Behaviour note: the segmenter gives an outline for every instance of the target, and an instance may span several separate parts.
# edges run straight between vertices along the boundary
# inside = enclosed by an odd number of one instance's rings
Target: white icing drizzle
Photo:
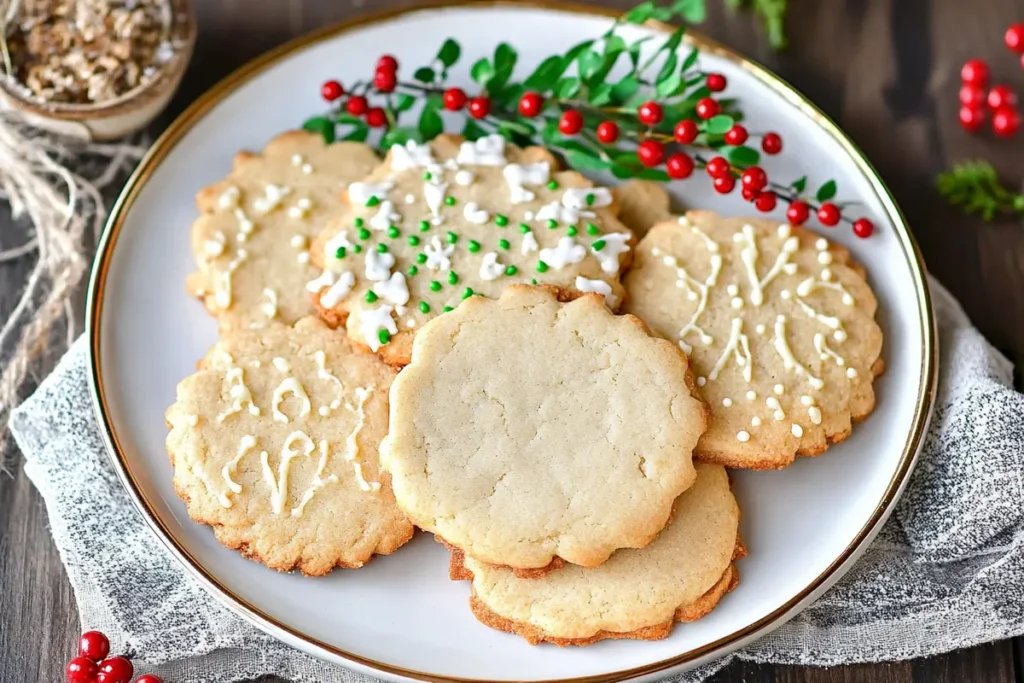
[[[454,180],[457,185],[465,187],[471,185],[475,179],[475,175],[470,171],[463,169],[455,173]]]
[[[439,221],[441,218],[440,211],[445,199],[448,185],[445,183],[436,183],[428,181],[424,183],[423,196],[429,211],[434,219]]]
[[[217,231],[212,238],[205,241],[204,244],[204,252],[208,255],[216,257],[221,255],[224,251],[226,246],[226,238],[223,232]]]
[[[320,295],[320,303],[327,308],[333,308],[350,293],[355,283],[355,275],[349,271],[344,271],[338,275],[336,281],[324,292]]]
[[[690,319],[678,333],[680,347],[686,353],[692,352],[692,346],[685,341],[685,337],[693,331],[699,335],[700,343],[707,345],[713,343],[714,339],[696,324],[706,309],[710,291],[717,283],[717,279],[722,267],[722,258],[719,245],[696,227],[692,227],[690,231],[703,237],[706,246],[709,252],[710,272],[706,279],[702,282],[691,276],[684,267],[680,265],[676,257],[669,255],[664,256],[663,263],[668,266],[676,269],[677,281],[677,287],[688,289],[690,300],[697,300],[697,305]],[[652,249],[652,255],[659,256],[662,252],[657,249]]]
[[[728,361],[730,357],[735,357],[736,364],[743,369],[743,376],[746,382],[751,382],[753,365],[747,335],[743,333],[743,318],[733,318],[731,325],[731,330],[729,339],[724,350],[713,368],[708,374],[708,380],[715,380]]]
[[[381,183],[356,182],[349,185],[348,190],[349,199],[353,204],[363,206],[374,196],[379,200],[386,199],[388,192],[394,187],[393,183],[388,181]]]
[[[244,381],[244,370],[240,367],[234,365],[230,355],[224,353],[223,357],[227,358],[229,364],[224,380],[228,385],[227,395],[232,401],[232,405],[217,417],[218,423],[222,423],[227,417],[240,412],[248,403],[248,412],[252,415],[256,416],[260,415],[260,409],[254,404],[251,393]]]
[[[332,474],[325,478],[322,476],[326,468],[329,456],[329,446],[327,440],[321,440],[319,443],[320,457],[316,469],[309,485],[301,497],[299,502],[291,511],[291,516],[298,517],[302,515],[305,507],[314,496],[319,489],[328,484],[338,482],[338,475]]]
[[[593,187],[589,188],[567,188],[564,193],[561,200],[564,207],[574,210],[581,211],[585,211],[592,208],[599,208],[608,206],[612,203],[613,199],[611,192],[607,188],[599,187]]]
[[[221,475],[228,490],[222,492],[219,496],[219,501],[224,508],[231,508],[233,503],[229,494],[233,493],[237,494],[242,492],[242,486],[235,482],[231,476],[240,460],[251,450],[256,447],[257,443],[256,437],[248,434],[241,437],[235,457],[224,465],[221,470]]]
[[[603,280],[598,280],[588,279],[582,276],[577,276],[575,280],[575,285],[576,289],[582,292],[595,292],[603,295],[606,303],[609,307],[614,309],[619,303],[619,298],[613,292],[611,285],[607,282]]]
[[[350,251],[354,245],[349,240],[347,236],[347,231],[342,230],[326,241],[324,247],[324,257],[327,262],[337,258],[337,253],[339,248],[344,248]]]
[[[826,361],[830,359],[834,360],[835,364],[840,367],[845,367],[846,363],[845,359],[829,347],[824,334],[816,333],[814,336],[814,344],[815,348],[818,353],[821,360]]]
[[[841,293],[843,305],[852,306],[856,303],[853,297],[841,283],[828,281],[831,276],[829,272],[829,278],[825,278],[825,273],[830,271],[824,270],[822,272],[823,280],[819,281],[812,278],[808,278],[802,281],[798,286],[796,290],[797,295],[801,297],[806,297],[816,290],[821,289],[827,289],[836,291]]]
[[[576,243],[574,237],[564,236],[559,239],[555,248],[545,248],[540,250],[540,260],[544,261],[547,265],[558,270],[565,267],[567,265],[581,262],[586,257],[586,248]]]
[[[232,304],[233,297],[232,292],[232,280],[234,272],[239,268],[241,264],[247,260],[248,252],[244,249],[239,248],[236,252],[235,257],[226,264],[225,270],[217,274],[214,296],[214,301],[218,308],[222,310],[227,310]]]
[[[312,201],[308,198],[304,197],[298,199],[294,205],[288,209],[288,217],[295,219],[303,219],[307,217],[312,207]]]
[[[301,401],[301,405],[298,417],[304,417],[310,413],[311,409],[311,402],[307,394],[299,380],[294,377],[289,377],[284,380],[273,390],[272,399],[272,407],[273,419],[287,424],[290,422],[290,418],[280,410],[280,406],[287,394],[292,394]]]
[[[438,236],[433,236],[431,240],[430,244],[424,246],[423,253],[427,256],[427,260],[424,265],[431,270],[449,270],[451,265],[449,258],[455,249],[455,245],[444,245]]]
[[[504,154],[505,148],[505,139],[501,135],[493,134],[479,138],[474,142],[465,141],[460,145],[460,149],[455,160],[457,164],[488,166],[504,166],[507,162]]]
[[[476,202],[467,202],[464,207],[463,216],[468,222],[479,225],[486,224],[490,217],[490,214],[485,210],[480,208]]]
[[[775,335],[773,341],[774,348],[783,361],[785,369],[794,371],[797,374],[806,377],[811,386],[815,388],[820,389],[824,386],[824,382],[820,379],[811,374],[809,370],[797,361],[790,348],[786,336],[786,324],[787,320],[785,316],[781,315],[776,317],[775,328]]]
[[[404,145],[396,144],[391,147],[391,170],[398,172],[421,167],[435,166],[436,162],[433,157],[429,146],[425,144],[420,144],[413,140],[409,140]]]
[[[498,253],[493,251],[484,254],[482,262],[479,271],[480,278],[486,281],[492,281],[502,276],[505,270],[505,265],[498,262]]]
[[[385,329],[391,334],[397,334],[398,328],[392,316],[394,309],[389,305],[383,305],[377,308],[364,309],[359,312],[360,329],[368,347],[375,352],[380,348],[381,344],[378,334],[380,330]]]
[[[365,425],[365,404],[374,391],[375,387],[370,386],[368,387],[357,387],[354,392],[356,397],[356,406],[354,407],[347,403],[346,408],[350,411],[356,414],[357,422],[353,430],[346,439],[346,450],[344,456],[345,460],[350,462],[355,461],[359,453],[358,436]]]
[[[272,363],[277,370],[285,373],[290,371],[290,365],[287,360],[282,357],[276,357],[272,359]]]
[[[839,318],[822,314],[798,297],[797,301],[804,313],[809,317],[818,321],[834,330],[833,335],[836,340],[840,342],[845,341],[847,337],[846,333]]]
[[[279,208],[283,201],[292,191],[290,187],[277,185],[269,183],[264,187],[264,195],[255,199],[253,203],[253,207],[258,213],[267,214]]]
[[[620,267],[619,256],[631,249],[627,243],[631,235],[624,233],[609,233],[601,236],[593,241],[604,240],[605,246],[600,250],[596,250],[591,244],[591,252],[595,258],[597,258],[601,266],[603,272],[612,275],[618,274]]]
[[[546,184],[550,178],[550,165],[546,161],[530,164],[508,164],[502,171],[509,188],[511,204],[517,204],[533,201],[536,197],[535,193],[529,190],[525,186],[538,186]]]
[[[750,296],[750,303],[757,308],[764,302],[764,290],[780,273],[789,260],[790,256],[799,249],[799,239],[795,237],[787,237],[775,262],[763,278],[759,278],[757,271],[757,262],[759,255],[756,236],[752,225],[744,225],[741,232],[734,235],[734,241],[747,243],[741,251],[740,256],[746,270],[751,289]]]
[[[395,263],[395,257],[389,252],[379,252],[375,249],[367,249],[365,254],[364,261],[365,265],[364,274],[367,279],[375,282],[387,280],[391,275],[391,269]]]
[[[327,287],[333,284],[335,280],[335,276],[332,272],[325,270],[316,278],[307,282],[305,286],[306,291],[313,293],[319,292],[322,288]]]
[[[241,207],[236,207],[233,211],[239,226],[239,235],[250,235],[255,229],[255,225],[251,219],[249,218]]]
[[[356,462],[352,464],[355,477],[360,489],[366,492],[378,492],[381,486],[379,482],[367,482],[362,471],[362,467],[361,463]]]
[[[282,447],[276,478],[270,465],[268,451],[261,451],[261,462],[264,478],[271,491],[270,500],[274,515],[280,515],[287,501],[288,491],[288,477],[291,460],[297,457],[308,456],[315,448],[313,441],[304,431],[294,431],[287,437]],[[300,442],[300,450],[294,450],[295,442]]]
[[[391,275],[389,279],[375,283],[371,289],[382,299],[392,304],[399,305],[404,305],[408,302],[410,297],[405,276],[401,272],[396,272]]]
[[[317,366],[317,377],[334,385],[337,390],[337,396],[330,403],[320,407],[318,411],[320,415],[326,416],[341,405],[341,399],[344,390],[344,386],[340,379],[326,368],[326,355],[323,350],[319,350],[314,353],[314,359]]]
[[[532,252],[538,251],[539,247],[535,236],[531,230],[523,234],[521,246],[521,252],[524,256]]]
[[[236,186],[228,186],[219,197],[217,202],[219,208],[226,211],[235,209],[239,207],[240,197],[240,189]]]
[[[538,210],[535,215],[535,219],[541,221],[545,221],[553,219],[558,222],[568,225],[574,225],[580,220],[581,213],[563,206],[556,200],[545,205]]]
[[[401,215],[396,212],[394,208],[394,203],[389,199],[384,199],[380,204],[377,212],[369,221],[370,227],[376,230],[381,231],[387,230],[392,223],[397,223],[401,221]]]

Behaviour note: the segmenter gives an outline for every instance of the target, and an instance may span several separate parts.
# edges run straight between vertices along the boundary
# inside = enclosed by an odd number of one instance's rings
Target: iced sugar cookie
[[[342,210],[339,195],[348,183],[362,178],[380,163],[369,146],[346,142],[325,145],[321,136],[303,131],[291,131],[273,138],[259,154],[243,152],[235,156],[232,170],[224,180],[207,187],[196,196],[201,214],[192,227],[191,240],[198,268],[186,281],[190,293],[201,298],[222,327],[253,327],[273,321],[289,324],[315,311],[303,286],[319,272],[310,264],[310,241],[321,231],[329,218]]]
[[[690,454],[705,425],[705,406],[692,395],[686,359],[672,343],[653,337],[635,317],[612,315],[598,295],[587,295],[565,304],[544,288],[518,285],[507,288],[498,300],[472,297],[451,313],[432,319],[414,339],[411,361],[392,385],[389,435],[382,448],[382,463],[391,474],[397,501],[413,522],[480,561],[529,570],[547,567],[556,558],[584,566],[597,566],[618,548],[646,546],[667,523],[674,499],[695,480]]]
[[[696,483],[678,498],[671,522],[647,547],[636,550],[619,550],[606,562],[597,568],[567,567],[538,578],[522,579],[506,568],[494,567],[457,553],[452,555],[451,578],[472,580],[471,610],[483,624],[525,637],[531,643],[550,642],[560,645],[586,645],[605,639],[633,639],[654,640],[667,637],[675,622],[692,622],[708,614],[739,581],[733,561],[744,554],[738,535],[739,510],[730,489],[727,474],[722,466],[698,463]]]
[[[620,272],[628,261],[632,235],[616,218],[618,204],[611,190],[595,186],[575,172],[560,172],[552,154],[540,148],[517,149],[495,135],[470,142],[444,135],[425,145],[410,143],[393,147],[383,165],[364,181],[350,185],[346,197],[353,210],[334,221],[313,246],[312,259],[325,270],[307,285],[327,321],[335,325],[346,319],[349,337],[395,364],[407,364],[413,335],[425,322],[453,308],[473,293],[496,298],[508,283],[536,283],[554,285],[568,292],[599,292],[613,309],[621,302]]]
[[[707,211],[691,211],[682,218],[655,225],[638,246],[635,262],[625,282],[628,294],[628,311],[640,317],[655,331],[676,343],[689,355],[698,388],[712,412],[712,420],[696,451],[701,458],[730,466],[764,469],[785,467],[798,455],[818,455],[850,433],[852,423],[866,417],[874,407],[873,379],[881,372],[882,332],[874,319],[877,303],[860,267],[852,262],[848,251],[805,229],[766,220],[724,218]]]
[[[176,402],[167,410],[167,448],[174,466],[174,486],[193,520],[211,526],[221,543],[278,570],[300,569],[304,574],[323,575],[335,567],[360,567],[375,554],[389,554],[410,539],[413,529],[395,503],[387,475],[379,470],[378,444],[386,432],[389,390],[395,372],[374,355],[354,351],[349,343],[314,316],[299,321],[293,328],[275,323],[259,330],[227,331],[201,364],[198,372],[179,383]]]

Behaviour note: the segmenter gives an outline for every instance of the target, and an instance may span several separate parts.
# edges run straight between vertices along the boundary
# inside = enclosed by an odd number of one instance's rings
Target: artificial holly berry
[[[387,124],[387,117],[383,108],[375,107],[368,110],[365,117],[368,125],[373,128],[385,127]]]
[[[543,107],[544,101],[541,95],[536,92],[527,92],[519,99],[518,110],[523,116],[531,118],[540,114]]]
[[[321,95],[323,99],[329,102],[335,101],[344,94],[344,89],[340,82],[336,80],[328,80],[321,85]]]
[[[979,88],[985,88],[988,84],[990,76],[990,71],[987,63],[979,59],[973,59],[966,62],[961,69],[961,79],[963,83],[973,85]]]
[[[992,87],[988,93],[986,101],[989,107],[994,110],[1004,107],[1015,107],[1017,103],[1017,97],[1011,88],[1005,85],[997,85]]]
[[[96,676],[96,683],[130,683],[134,672],[133,666],[129,660],[124,657],[113,657],[102,661],[99,665],[99,670]]]
[[[994,111],[992,121],[993,132],[999,137],[1008,138],[1012,137],[1019,131],[1021,123],[1021,118],[1019,113],[1015,107],[1005,106]]]
[[[637,157],[644,166],[650,167],[654,167],[660,164],[664,157],[664,147],[661,143],[654,140],[645,140],[638,145],[637,152]]]
[[[959,110],[959,120],[962,127],[969,132],[976,132],[980,130],[986,118],[986,112],[984,108],[980,107],[970,107],[962,106]]]
[[[682,144],[690,144],[695,140],[699,133],[698,125],[692,120],[685,119],[678,122],[674,130],[674,137],[676,141]]]
[[[1007,30],[1004,36],[1004,41],[1006,45],[1011,51],[1024,54],[1024,23],[1018,23],[1010,26]]]
[[[964,106],[972,108],[976,108],[984,106],[986,99],[985,91],[981,88],[976,87],[972,85],[964,85],[960,88],[959,95],[960,103]]]
[[[394,70],[378,69],[375,74],[374,79],[374,86],[379,92],[386,93],[390,93],[394,91],[397,85],[397,75]]]
[[[721,92],[726,88],[727,80],[724,75],[716,73],[712,73],[707,75],[705,84],[708,89],[713,92]]]
[[[708,97],[701,99],[696,103],[695,110],[698,117],[704,120],[710,119],[719,114],[721,110],[720,104],[712,98]]]
[[[787,210],[787,220],[793,225],[801,225],[808,220],[810,213],[810,208],[808,204],[801,200],[793,200]]]
[[[162,679],[155,675],[151,674],[146,674],[136,679],[135,683],[163,683]]]
[[[741,187],[741,194],[742,198],[746,201],[754,201],[758,195],[759,192],[746,187]]]
[[[755,191],[759,191],[766,187],[768,180],[766,173],[759,167],[753,166],[743,171],[741,175],[741,181],[744,187],[748,187]]]
[[[448,88],[443,94],[443,103],[446,110],[453,111],[459,111],[466,105],[467,99],[466,93],[461,88]]]
[[[83,656],[73,658],[67,665],[65,672],[68,683],[95,683],[96,677],[98,670],[97,664],[92,660]]]
[[[395,57],[388,55],[383,55],[378,60],[376,64],[376,71],[386,71],[395,72],[398,68],[398,63]]]
[[[98,662],[106,658],[110,650],[110,646],[108,638],[102,633],[98,631],[89,631],[82,634],[79,641],[78,652],[79,656],[87,657],[95,662]]]
[[[765,153],[771,155],[779,154],[782,150],[783,146],[782,138],[776,133],[771,132],[764,134],[762,140],[762,148]]]
[[[860,218],[853,223],[853,231],[856,236],[863,239],[864,238],[870,237],[874,230],[874,224],[869,220],[865,218]]]
[[[707,162],[705,169],[709,176],[716,178],[729,176],[730,172],[730,166],[728,162],[724,157],[716,156]]]
[[[676,179],[684,179],[689,177],[692,173],[694,169],[694,162],[690,156],[680,151],[669,156],[666,162],[666,171],[671,178]]]
[[[725,142],[730,145],[737,146],[743,145],[748,138],[748,132],[744,126],[736,124],[726,132],[723,137]]]
[[[729,194],[735,187],[735,178],[730,175],[723,176],[714,178],[713,182],[713,186],[716,191],[721,194]]]
[[[368,108],[368,102],[366,98],[362,96],[354,96],[349,98],[346,104],[346,109],[349,114],[356,117],[361,116],[367,112]]]
[[[818,219],[824,226],[832,227],[838,224],[841,215],[839,209],[835,204],[829,203],[824,203],[819,208],[817,212]]]
[[[491,107],[491,101],[486,97],[479,96],[470,100],[469,105],[469,110],[470,116],[476,119],[481,119],[485,117],[490,113]]]
[[[767,192],[761,192],[756,198],[754,202],[755,208],[759,211],[766,213],[775,209],[777,202],[777,195],[773,192],[769,191]]]
[[[656,102],[652,101],[648,101],[641,105],[638,110],[638,120],[643,124],[647,126],[654,126],[661,122],[663,115],[662,107]]]
[[[597,126],[596,131],[597,138],[601,143],[608,144],[614,143],[619,138],[619,127],[615,122],[609,121],[604,121]]]
[[[582,114],[576,110],[570,109],[563,114],[559,121],[559,130],[564,135],[575,135],[582,130],[584,123]]]

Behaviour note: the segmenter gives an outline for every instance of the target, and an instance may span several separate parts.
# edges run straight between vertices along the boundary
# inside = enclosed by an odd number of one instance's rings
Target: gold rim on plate
[[[115,244],[127,215],[149,177],[187,132],[221,101],[262,72],[295,53],[360,28],[397,17],[447,6],[504,6],[553,10],[595,16],[618,17],[616,10],[555,1],[521,0],[431,0],[413,7],[377,12],[316,30],[253,59],[216,84],[184,111],[161,135],[138,166],[113,207],[98,248],[88,290],[86,332],[89,339],[90,379],[94,406],[113,465],[136,507],[161,541],[202,586],[235,613],[270,634],[309,653],[383,674],[425,681],[479,683],[479,679],[454,678],[401,668],[340,649],[289,627],[243,599],[214,577],[173,537],[139,486],[110,419],[100,365],[100,324],[107,276]],[[904,486],[921,447],[931,415],[938,376],[936,327],[921,254],[891,193],[860,150],[831,119],[787,83],[760,65],[699,34],[688,30],[686,41],[707,53],[724,58],[756,77],[792,106],[801,111],[839,143],[871,185],[881,203],[909,263],[914,281],[923,343],[919,394],[916,401],[913,424],[897,469],[867,522],[840,555],[799,593],[765,617],[715,641],[667,659],[631,669],[568,679],[558,679],[558,683],[602,683],[655,674],[715,653],[721,656],[790,619],[806,603],[838,579],[842,567],[856,558],[881,527]],[[652,21],[650,27],[669,32],[673,27]]]

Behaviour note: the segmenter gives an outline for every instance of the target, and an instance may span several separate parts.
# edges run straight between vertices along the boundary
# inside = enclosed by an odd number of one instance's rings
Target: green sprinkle
[[[389,237],[393,239],[399,237],[400,233],[399,229],[396,226],[392,225],[388,227],[388,233]]]
[[[526,233],[530,232],[531,229],[529,225],[525,223],[520,223],[519,225],[519,229],[522,234],[526,234]]]
[[[360,240],[365,240],[369,239],[370,235],[370,231],[364,228],[360,228],[358,231],[358,236]]]
[[[497,214],[495,218],[495,222],[498,227],[504,227],[508,225],[508,218],[501,214]]]
[[[472,288],[468,287],[466,287],[462,294],[461,298],[464,300],[468,297],[473,296],[474,292]]]
[[[547,184],[547,188],[550,190],[554,190],[558,189],[559,185],[556,180],[550,180]]]
[[[424,301],[419,301],[419,310],[425,314],[429,313],[431,309],[429,304]]]
[[[367,290],[365,297],[365,301],[368,303],[373,303],[378,300],[378,296],[371,290]]]
[[[505,276],[513,276],[517,274],[518,270],[515,265],[509,265],[505,270]]]
[[[381,243],[377,245],[377,251],[380,253],[385,253],[389,250],[386,244]]]
[[[454,310],[453,307],[445,305],[442,310],[446,313],[451,311]]]
[[[586,204],[591,207],[594,203],[596,199],[595,195],[592,193],[588,193],[585,198]]]
[[[420,238],[415,235],[410,235],[407,241],[410,246],[416,246],[420,244]]]
[[[593,251],[600,251],[604,249],[606,245],[606,240],[596,240],[591,244]]]
[[[380,203],[380,199],[375,195],[371,195],[371,197],[366,201],[365,206],[372,207],[376,206]]]
[[[419,225],[419,229],[421,232],[425,232],[429,231],[430,227],[430,223],[426,220],[422,220]]]
[[[417,263],[422,265],[426,263],[428,259],[425,253],[418,253],[416,259]]]
[[[358,254],[359,252],[360,254],[362,250],[362,246],[358,244],[354,244],[356,245],[353,245],[353,251]]]
[[[343,246],[337,249],[335,253],[335,258],[340,260],[346,258],[347,249]]]
[[[536,278],[532,278],[531,280],[531,284],[533,285],[537,285],[538,284],[538,280]]]
[[[359,228],[360,228],[364,226],[364,222],[363,218],[359,217],[355,218],[353,223],[354,227]]]
[[[543,260],[537,262],[536,269],[538,272],[543,273],[548,270],[548,266]]]
[[[416,276],[419,271],[418,266],[414,265],[409,268],[407,272],[410,277]]]
[[[378,330],[378,338],[379,342],[383,345],[389,343],[391,339],[391,335],[389,331],[385,329]]]
[[[459,280],[459,276],[453,271],[449,271],[448,278],[449,284],[453,285],[457,284]]]
[[[588,223],[586,228],[588,235],[598,235],[600,232],[599,228],[593,223]]]
[[[469,252],[474,253],[479,252],[481,248],[479,242],[474,240],[470,240],[467,247]]]
[[[457,243],[458,239],[458,235],[450,230],[447,234],[447,241],[453,245]]]
[[[423,180],[428,181],[432,180],[432,174],[428,171],[423,174]]]
[[[547,223],[547,227],[552,230],[557,228],[558,226],[557,221],[554,219],[548,219]]]
[[[500,248],[504,250],[508,250],[510,248],[510,244],[508,240],[502,239],[498,242],[499,249]]]
[[[436,292],[440,291],[442,287],[441,283],[435,280],[432,280],[429,286],[432,292]]]
[[[577,228],[574,226],[570,226],[567,230],[567,235],[569,236],[573,236],[577,235]]]
[[[454,206],[456,202],[456,199],[452,196],[447,196],[444,201],[444,203],[448,206]]]

